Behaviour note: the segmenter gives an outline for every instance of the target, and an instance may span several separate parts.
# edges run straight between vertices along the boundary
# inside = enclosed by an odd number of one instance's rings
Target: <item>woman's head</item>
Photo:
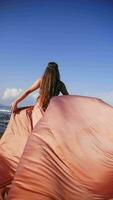
[[[49,62],[47,66],[43,75],[40,89],[40,105],[43,109],[44,111],[47,107],[51,97],[55,95],[56,88],[58,84],[58,83],[60,80],[60,75],[58,67],[58,64],[54,62]]]

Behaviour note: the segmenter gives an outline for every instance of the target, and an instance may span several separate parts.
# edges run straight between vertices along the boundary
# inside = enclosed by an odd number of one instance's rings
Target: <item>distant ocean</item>
[[[5,130],[8,124],[11,114],[10,110],[0,109],[0,137],[1,137]]]

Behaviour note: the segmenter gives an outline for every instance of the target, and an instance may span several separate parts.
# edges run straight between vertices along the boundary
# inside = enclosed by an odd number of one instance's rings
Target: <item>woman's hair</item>
[[[45,111],[48,105],[51,98],[51,97],[55,96],[56,89],[59,81],[60,81],[60,75],[58,67],[58,64],[54,62],[49,62],[46,68],[42,78],[40,89],[40,103],[39,103],[43,110]]]

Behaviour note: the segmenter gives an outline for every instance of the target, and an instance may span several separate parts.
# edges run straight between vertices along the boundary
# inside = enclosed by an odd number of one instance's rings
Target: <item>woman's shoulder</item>
[[[62,80],[60,83],[60,92],[64,95],[68,95],[69,94],[66,87],[64,82]]]
[[[63,81],[61,80],[60,80],[57,85],[57,87],[59,90],[60,92],[65,86],[65,85]]]
[[[42,82],[42,77],[39,77],[38,79],[40,86]]]
[[[42,81],[42,78],[40,77],[38,78],[37,78],[35,82],[37,82],[37,83]]]
[[[59,88],[60,86],[61,88],[62,82],[60,79],[57,83],[57,87]]]
[[[60,87],[64,86],[65,85],[63,81],[61,79],[59,82]]]
[[[42,78],[36,78],[38,79],[34,82],[33,87],[35,87],[39,88],[41,86]]]

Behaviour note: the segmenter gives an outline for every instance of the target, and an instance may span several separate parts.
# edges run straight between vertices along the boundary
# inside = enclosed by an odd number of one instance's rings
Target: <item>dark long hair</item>
[[[46,68],[42,78],[40,89],[40,101],[39,103],[43,110],[45,111],[48,105],[51,98],[51,97],[55,96],[56,89],[60,80],[60,75],[58,67],[58,64],[54,62],[49,62]]]

